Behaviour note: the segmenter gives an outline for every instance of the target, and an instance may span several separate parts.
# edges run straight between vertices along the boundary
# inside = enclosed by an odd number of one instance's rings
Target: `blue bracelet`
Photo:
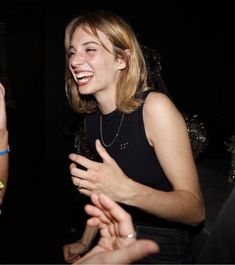
[[[0,156],[3,156],[9,153],[10,151],[9,145],[8,148],[6,150],[0,151]]]

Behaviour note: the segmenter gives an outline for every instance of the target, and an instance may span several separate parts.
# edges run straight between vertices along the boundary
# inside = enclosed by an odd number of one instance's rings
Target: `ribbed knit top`
[[[125,114],[119,133],[118,137],[110,147],[105,148],[110,155],[118,164],[127,176],[135,181],[140,183],[162,191],[171,191],[172,188],[165,175],[157,158],[153,148],[149,143],[146,136],[143,119],[143,103],[139,108],[130,114]],[[103,139],[106,144],[108,144],[112,142],[118,129],[122,117],[122,113],[116,110],[108,114],[103,115],[99,112],[87,115],[85,121],[85,125],[88,138],[95,151],[95,139],[101,139],[100,130],[100,115],[102,115],[102,127]],[[154,226],[168,227],[173,225],[175,228],[175,223],[168,222],[135,207],[128,206],[121,204],[131,215],[135,224],[151,225]]]

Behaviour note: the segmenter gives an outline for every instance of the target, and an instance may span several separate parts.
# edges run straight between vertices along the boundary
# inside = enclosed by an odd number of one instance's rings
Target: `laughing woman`
[[[79,154],[70,154],[72,162],[70,167],[73,183],[77,186],[80,193],[88,197],[94,192],[103,192],[115,201],[121,204],[131,215],[134,222],[138,238],[147,238],[156,241],[160,247],[160,252],[150,256],[139,262],[148,263],[191,263],[190,241],[190,228],[202,222],[205,216],[203,200],[186,124],[183,117],[169,97],[165,94],[147,87],[147,80],[148,76],[145,60],[139,44],[132,29],[125,21],[115,14],[101,11],[86,14],[79,16],[70,22],[66,29],[65,42],[66,56],[66,92],[73,108],[78,112],[86,113],[85,124],[87,136],[92,146],[97,152],[100,159],[96,161],[91,160]],[[83,240],[79,243],[85,247],[91,243]],[[74,256],[64,255],[67,260]],[[63,248],[69,253],[71,249]],[[86,233],[86,239],[91,237]]]

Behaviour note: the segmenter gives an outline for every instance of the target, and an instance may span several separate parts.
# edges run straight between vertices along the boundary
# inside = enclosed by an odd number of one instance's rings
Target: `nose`
[[[77,53],[73,55],[71,59],[70,57],[70,63],[73,69],[74,68],[75,68],[80,65],[84,64],[85,60],[84,61],[84,56],[83,56],[79,53]]]

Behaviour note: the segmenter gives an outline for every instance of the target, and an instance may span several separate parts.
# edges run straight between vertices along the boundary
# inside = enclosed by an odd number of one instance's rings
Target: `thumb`
[[[103,160],[104,161],[106,161],[111,158],[107,151],[106,150],[102,145],[99,139],[96,139],[95,146],[96,144],[96,149],[98,153]]]

